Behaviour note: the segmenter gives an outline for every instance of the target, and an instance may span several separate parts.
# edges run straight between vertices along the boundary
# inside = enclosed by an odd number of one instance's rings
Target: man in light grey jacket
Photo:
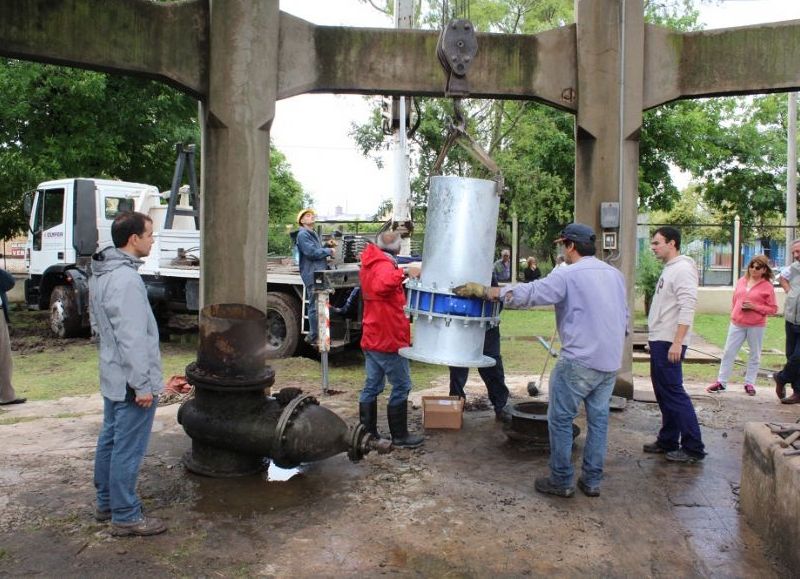
[[[163,390],[158,328],[147,298],[147,292],[138,270],[153,245],[152,219],[140,213],[124,212],[116,217],[111,228],[114,247],[107,247],[92,257],[92,276],[89,283],[92,324],[99,341],[100,385],[104,403],[103,423],[96,449],[94,480],[97,500],[95,518],[99,521],[111,520],[113,536],[152,535],[164,532],[167,528],[160,519],[144,516],[136,487],[139,472],[147,447],[157,405],[158,396]]]

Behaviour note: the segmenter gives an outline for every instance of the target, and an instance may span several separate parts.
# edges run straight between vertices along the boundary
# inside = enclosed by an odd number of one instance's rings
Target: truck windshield
[[[36,210],[33,228],[34,235],[33,244],[33,250],[40,250],[42,241],[42,233],[47,230],[59,225],[63,224],[64,199],[65,191],[62,187],[57,189],[48,189],[39,191],[39,202]]]

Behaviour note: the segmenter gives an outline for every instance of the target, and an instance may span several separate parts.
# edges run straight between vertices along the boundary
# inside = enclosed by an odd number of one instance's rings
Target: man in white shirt
[[[662,415],[662,425],[656,441],[644,445],[643,452],[663,454],[669,461],[691,464],[701,461],[706,455],[698,421],[690,398],[683,387],[682,363],[689,340],[696,305],[698,278],[696,265],[692,259],[680,254],[681,233],[673,227],[664,226],[657,229],[651,240],[651,248],[656,257],[664,263],[664,268],[658,282],[648,317],[651,380]]]

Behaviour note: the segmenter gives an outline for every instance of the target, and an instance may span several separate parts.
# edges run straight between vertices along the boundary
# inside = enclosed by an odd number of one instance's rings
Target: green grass
[[[13,356],[14,367],[13,382],[18,396],[25,396],[31,399],[49,399],[84,394],[97,391],[99,387],[96,350],[87,340],[85,345],[80,341],[72,341],[58,352],[48,348],[41,352],[36,352]]]
[[[20,417],[0,418],[0,426],[11,425],[26,422],[30,422],[35,421],[40,419],[40,417],[30,416],[25,417]]]
[[[34,330],[47,322],[40,312],[15,311],[12,316],[16,335],[12,341],[26,346],[14,354],[14,384],[18,395],[35,400],[50,400],[66,396],[87,395],[98,392],[99,386],[96,346],[87,340],[58,341],[37,336]],[[502,336],[501,346],[506,372],[539,377],[548,354],[534,336],[542,336],[549,341],[555,329],[553,310],[506,310],[502,314],[501,332]],[[289,385],[301,385],[312,391],[321,385],[320,361],[307,357],[270,361],[276,374],[275,389]],[[331,355],[329,367],[329,384],[336,390],[357,391],[362,388],[364,379],[363,356],[359,350],[355,349]],[[162,363],[165,380],[174,375],[183,375],[188,364],[196,359],[197,339],[189,336],[162,345]],[[782,318],[769,318],[761,366],[778,369],[784,360],[782,352],[784,345]],[[695,331],[709,342],[723,348],[730,318],[726,315],[698,314],[695,321]],[[411,362],[414,389],[428,388],[433,382],[447,380],[448,368],[441,366]],[[683,373],[688,380],[714,381],[719,364],[698,364],[686,363]],[[649,366],[645,363],[635,363],[634,375],[649,377]],[[639,313],[635,318],[637,326],[645,321]],[[550,358],[547,369],[552,369],[554,360]],[[774,349],[781,353],[769,353]],[[556,341],[556,350],[561,345]]]

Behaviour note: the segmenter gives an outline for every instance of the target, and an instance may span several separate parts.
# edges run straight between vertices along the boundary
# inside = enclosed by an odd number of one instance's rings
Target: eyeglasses
[[[766,267],[762,264],[752,263],[749,266],[749,268],[758,270],[762,270]]]

